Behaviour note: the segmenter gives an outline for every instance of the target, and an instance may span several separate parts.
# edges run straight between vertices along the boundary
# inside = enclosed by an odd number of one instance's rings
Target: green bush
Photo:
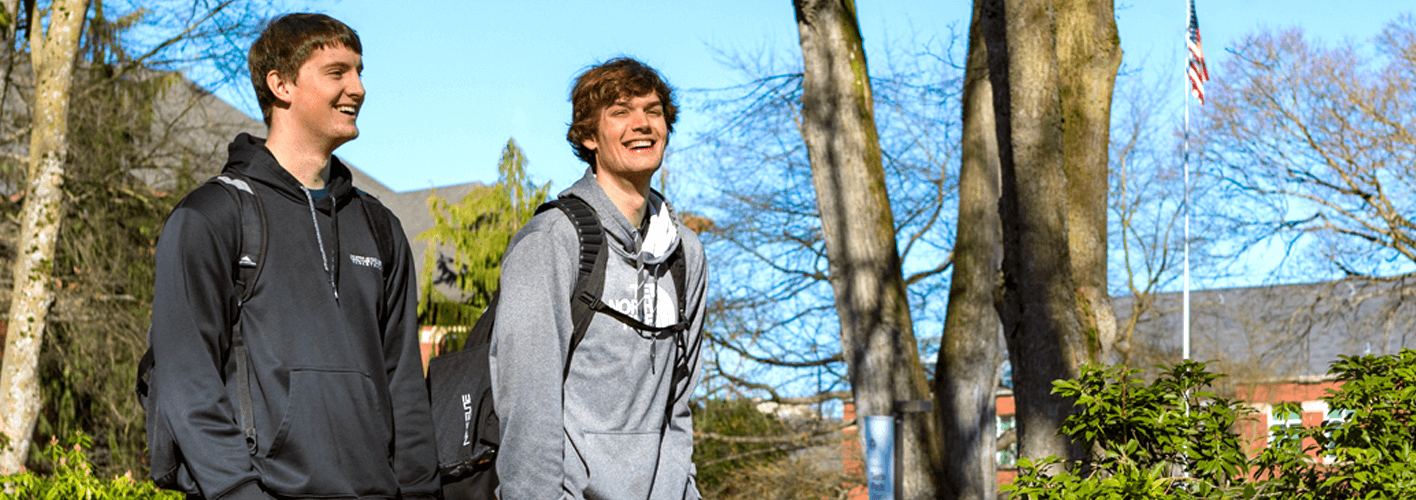
[[[1205,390],[1220,376],[1207,372],[1204,364],[1190,361],[1167,367],[1154,383],[1147,385],[1134,377],[1137,371],[1121,367],[1086,366],[1078,379],[1055,382],[1054,393],[1075,399],[1081,409],[1069,418],[1061,431],[1092,452],[1089,462],[1065,464],[1055,457],[1035,461],[1020,459],[1018,479],[1002,489],[1018,499],[1244,499],[1277,498],[1305,500],[1413,498],[1416,490],[1416,360],[1416,352],[1408,349],[1391,356],[1343,356],[1330,370],[1343,385],[1322,398],[1332,408],[1351,412],[1341,426],[1274,428],[1270,446],[1253,456],[1235,424],[1250,419],[1253,411],[1239,401],[1219,397]],[[1297,403],[1280,404],[1278,411],[1301,412]]]
[[[52,468],[48,474],[39,474],[32,470],[0,478],[0,492],[4,498],[35,500],[144,500],[158,499],[179,500],[185,497],[180,493],[158,489],[150,480],[133,480],[131,471],[106,481],[94,475],[93,467],[84,451],[92,446],[92,439],[85,434],[77,433],[60,444],[56,439],[39,451],[40,462]]]
[[[1402,499],[1416,497],[1416,421],[1416,351],[1406,349],[1398,354],[1387,356],[1344,356],[1330,369],[1345,385],[1323,398],[1330,407],[1352,412],[1341,425],[1319,428],[1274,428],[1275,444],[1265,449],[1256,462],[1262,476],[1268,479],[1272,490],[1282,492],[1287,498],[1310,499]],[[1281,405],[1277,411],[1302,411],[1295,404]]]

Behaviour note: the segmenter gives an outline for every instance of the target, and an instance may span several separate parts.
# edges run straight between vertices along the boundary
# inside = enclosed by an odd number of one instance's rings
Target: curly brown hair
[[[248,54],[248,65],[252,83],[267,126],[271,125],[272,108],[276,99],[266,82],[266,75],[272,70],[294,82],[298,76],[299,69],[316,51],[325,48],[342,46],[362,55],[362,47],[357,33],[347,25],[327,15],[314,13],[291,13],[279,17],[271,21],[252,45]]]
[[[673,90],[656,70],[632,58],[620,57],[589,68],[577,77],[570,95],[573,109],[573,120],[569,127],[566,138],[573,148],[576,156],[593,167],[596,163],[595,151],[584,146],[585,140],[593,138],[598,128],[601,112],[620,99],[645,95],[651,92],[656,92],[663,106],[664,117],[667,125],[667,133],[671,134],[676,120],[677,108],[673,100]]]

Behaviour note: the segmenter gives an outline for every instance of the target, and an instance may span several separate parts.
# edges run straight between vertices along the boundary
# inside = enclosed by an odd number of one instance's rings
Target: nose
[[[632,113],[632,116],[630,125],[633,131],[644,133],[651,132],[652,128],[651,122],[646,111],[640,110]]]
[[[365,89],[362,83],[361,77],[356,71],[352,76],[346,89],[346,93],[352,97],[362,102],[365,94]]]

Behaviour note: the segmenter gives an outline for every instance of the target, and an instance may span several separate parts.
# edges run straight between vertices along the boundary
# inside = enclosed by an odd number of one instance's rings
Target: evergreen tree
[[[489,303],[497,288],[501,260],[508,243],[518,230],[528,222],[539,205],[546,201],[550,183],[538,185],[531,182],[526,172],[527,159],[513,139],[509,139],[498,165],[499,181],[491,186],[479,186],[455,204],[435,194],[428,198],[429,209],[436,222],[433,227],[418,235],[419,239],[430,241],[423,274],[418,313],[422,323],[449,326],[466,326],[475,323]],[[441,266],[452,271],[451,279],[462,297],[449,297],[434,287],[435,282],[444,282],[447,278],[434,279],[434,274]],[[452,249],[452,257],[439,265],[439,249]]]

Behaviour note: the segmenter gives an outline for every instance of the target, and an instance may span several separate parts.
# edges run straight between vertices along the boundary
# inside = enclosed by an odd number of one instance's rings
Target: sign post
[[[894,426],[894,464],[892,471],[894,478],[894,484],[893,491],[903,495],[903,476],[900,472],[903,466],[903,445],[902,441],[905,413],[932,413],[932,401],[926,400],[907,400],[905,401],[896,401],[893,408]]]

